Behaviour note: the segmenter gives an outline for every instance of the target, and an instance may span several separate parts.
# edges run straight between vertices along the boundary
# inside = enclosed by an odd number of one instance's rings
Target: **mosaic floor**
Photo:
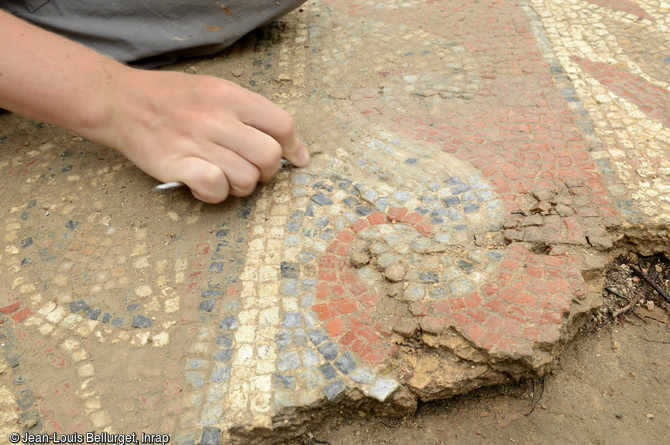
[[[150,192],[155,183],[115,153],[61,130],[7,113],[0,115],[0,184],[3,220],[0,282],[0,436],[29,433],[166,434],[176,444],[254,442],[299,434],[312,415],[354,406],[411,413],[416,404],[547,371],[586,313],[599,304],[600,282],[608,254],[624,234],[649,230],[662,242],[670,213],[670,39],[670,3],[650,0],[535,0],[516,2],[492,1],[310,2],[278,24],[261,29],[221,56],[183,63],[169,68],[228,78],[265,95],[292,112],[314,161],[307,169],[286,168],[250,197],[212,206],[196,202],[187,191]]]

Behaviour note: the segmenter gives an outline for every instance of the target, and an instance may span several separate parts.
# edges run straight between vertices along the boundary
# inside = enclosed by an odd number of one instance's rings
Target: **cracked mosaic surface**
[[[220,57],[177,65],[173,69],[227,77],[273,99],[296,116],[300,133],[314,155],[312,167],[303,170],[285,169],[253,195],[215,207],[195,203],[185,191],[151,194],[152,181],[115,154],[62,131],[7,114],[0,117],[8,131],[0,135],[0,190],[3,194],[0,270],[1,404],[16,406],[20,428],[32,431],[147,431],[172,434],[174,443],[211,443],[282,428],[292,412],[312,406],[330,407],[355,394],[390,404],[402,389],[425,401],[504,381],[504,376],[550,364],[574,314],[591,308],[584,276],[598,271],[620,221],[662,223],[668,215],[667,50],[668,4],[659,1],[571,0],[530,0],[517,6],[506,2],[318,2],[267,28]],[[443,352],[444,361],[407,350],[412,341]],[[435,383],[454,375],[462,377],[448,389]]]

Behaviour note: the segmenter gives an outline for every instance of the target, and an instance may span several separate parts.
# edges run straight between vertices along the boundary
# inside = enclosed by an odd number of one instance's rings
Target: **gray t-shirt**
[[[117,60],[125,62],[141,61],[154,66],[171,62],[180,56],[199,56],[212,54],[222,50],[250,31],[279,18],[302,4],[305,0],[69,0],[0,0],[0,8],[39,26],[77,41]]]

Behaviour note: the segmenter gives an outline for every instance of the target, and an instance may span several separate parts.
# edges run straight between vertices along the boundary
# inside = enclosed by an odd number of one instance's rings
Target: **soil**
[[[399,419],[376,418],[365,412],[341,412],[339,416],[327,420],[296,442],[307,445],[322,443],[336,444],[425,444],[504,443],[540,444],[569,443],[592,444],[667,444],[670,430],[670,339],[668,304],[645,281],[631,271],[631,265],[643,271],[666,292],[670,287],[670,264],[664,256],[643,257],[633,254],[617,257],[608,268],[605,287],[633,300],[640,293],[641,297],[630,312],[613,319],[612,315],[630,302],[603,289],[604,304],[574,340],[569,343],[551,373],[542,379],[521,381],[515,384],[483,389],[450,400],[421,404],[416,415]]]

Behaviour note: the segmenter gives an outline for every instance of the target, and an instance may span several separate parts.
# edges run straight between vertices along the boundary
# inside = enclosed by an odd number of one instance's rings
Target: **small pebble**
[[[387,279],[392,282],[398,282],[402,280],[405,274],[405,269],[401,263],[395,263],[389,267],[385,270],[384,274]]]
[[[623,414],[619,413],[618,413],[614,416],[619,419],[623,418]]]

